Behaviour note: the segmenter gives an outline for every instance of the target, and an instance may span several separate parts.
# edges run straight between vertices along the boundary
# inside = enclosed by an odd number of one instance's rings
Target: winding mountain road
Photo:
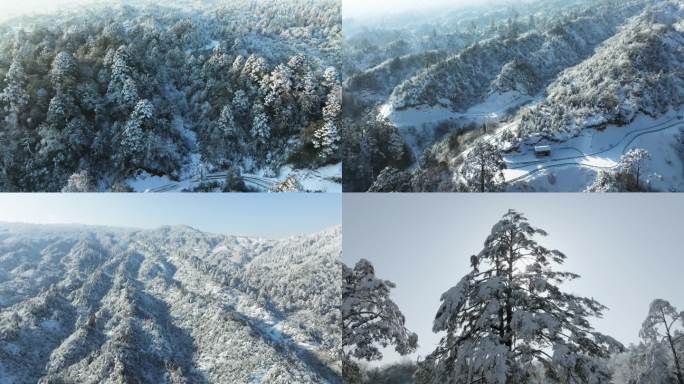
[[[507,161],[508,165],[508,169],[513,169],[527,171],[525,174],[506,180],[507,183],[512,183],[520,181],[542,171],[552,168],[558,168],[568,166],[577,166],[598,169],[614,169],[618,164],[606,165],[592,163],[590,158],[620,149],[616,154],[622,155],[626,153],[635,140],[645,135],[652,134],[680,126],[684,126],[684,122],[680,121],[674,117],[665,121],[649,127],[637,130],[633,130],[625,134],[620,140],[601,150],[589,153],[585,153],[578,148],[570,146],[562,147],[557,147],[556,150],[564,149],[578,152],[580,155],[556,158],[517,162]]]
[[[202,180],[200,177],[196,176],[180,180],[181,181],[166,184],[147,190],[147,192],[169,192],[179,189],[184,181],[188,181],[194,183],[199,183],[202,181],[223,181],[227,176],[227,172],[218,172],[205,176]],[[268,190],[273,187],[276,183],[272,180],[260,177],[249,175],[243,175],[241,178],[245,184],[252,185],[262,189]]]

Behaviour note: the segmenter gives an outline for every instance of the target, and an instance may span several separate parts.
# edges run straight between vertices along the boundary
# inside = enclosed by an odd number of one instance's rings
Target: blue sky
[[[271,238],[277,238],[298,234],[315,232],[341,223],[341,203],[339,194],[195,194],[0,194],[0,221],[10,222],[83,224],[104,225],[139,228],[154,228],[164,225],[184,224],[207,232]]]
[[[79,3],[94,2],[87,0],[26,0],[18,1],[2,0],[0,3],[0,12],[4,16],[9,16],[22,14],[45,13],[51,12],[67,6],[72,6]]]
[[[581,278],[566,286],[566,290],[593,298],[609,307],[602,319],[592,319],[595,328],[627,344],[638,341],[638,333],[651,301],[656,298],[667,299],[680,310],[684,310],[682,231],[681,221],[684,216],[684,195],[680,194],[443,194],[345,195],[343,199],[343,258],[348,265],[363,257],[374,263],[378,277],[397,283],[391,295],[406,316],[408,328],[418,333],[420,348],[417,355],[423,356],[432,351],[442,335],[431,333],[432,322],[439,306],[441,294],[454,285],[469,271],[469,256],[479,252],[492,227],[510,207],[525,214],[532,225],[545,229],[550,234],[540,243],[564,252],[568,258],[562,269],[580,274]],[[400,357],[388,349],[385,362],[397,361]]]

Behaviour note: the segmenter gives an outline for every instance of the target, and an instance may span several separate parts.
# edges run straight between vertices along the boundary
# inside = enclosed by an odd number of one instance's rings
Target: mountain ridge
[[[245,247],[255,246],[254,255],[244,264],[227,266],[215,262],[210,253],[221,240],[230,242],[230,238],[180,230],[163,233],[148,231],[121,233],[98,229],[84,233],[68,233],[38,236],[2,228],[11,235],[0,239],[0,272],[0,374],[8,383],[135,382],[175,383],[180,382],[226,382],[247,383],[272,382],[339,383],[336,349],[341,342],[334,316],[326,318],[323,313],[334,311],[335,302],[324,303],[336,294],[336,263],[340,250],[339,232],[335,229],[298,237],[296,241],[283,240],[246,243]],[[250,283],[263,280],[261,275],[273,267],[274,258],[259,260],[262,254],[270,252],[281,256],[279,249],[287,250],[307,264],[306,274],[298,269],[299,285],[306,286],[308,279],[328,279],[319,291],[306,291],[299,306],[290,306],[288,283],[266,274],[279,289],[261,290]],[[304,246],[323,242],[328,247],[307,250]],[[31,345],[42,345],[31,351]]]

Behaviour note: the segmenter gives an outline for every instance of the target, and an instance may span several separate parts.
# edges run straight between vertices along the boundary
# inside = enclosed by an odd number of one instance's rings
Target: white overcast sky
[[[612,336],[626,344],[638,341],[638,333],[651,301],[656,298],[667,299],[680,310],[684,310],[682,235],[681,221],[684,216],[684,196],[676,194],[532,194],[345,194],[343,198],[343,258],[349,266],[364,257],[374,263],[378,277],[397,283],[391,295],[406,316],[407,327],[418,334],[420,347],[417,354],[423,357],[434,349],[442,334],[434,334],[431,330],[433,320],[440,303],[441,294],[457,283],[469,270],[469,256],[478,253],[492,226],[510,208],[524,212],[532,225],[548,230],[549,236],[542,241],[546,245],[564,252],[568,258],[562,269],[580,274],[581,278],[565,287],[569,291],[594,298],[611,308],[604,313],[604,318],[592,320],[596,329]],[[401,359],[392,350],[385,352],[385,363]]]

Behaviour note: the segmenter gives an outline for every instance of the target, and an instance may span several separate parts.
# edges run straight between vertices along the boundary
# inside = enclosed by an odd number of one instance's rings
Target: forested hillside
[[[520,136],[524,137],[534,133],[568,135],[576,134],[583,128],[600,126],[608,123],[625,124],[630,122],[640,113],[655,116],[665,113],[668,109],[680,107],[684,98],[684,8],[680,2],[664,1],[649,9],[632,20],[617,34],[604,43],[593,56],[580,64],[567,70],[547,88],[548,96],[540,103],[521,113]]]
[[[642,9],[637,1],[615,8],[610,3],[602,7],[589,9],[554,20],[546,26],[519,35],[515,29],[506,36],[481,41],[469,47],[457,55],[426,69],[398,86],[389,100],[394,108],[401,109],[425,105],[431,106],[438,105],[464,111],[477,102],[482,102],[490,92],[520,91],[529,95],[535,95],[562,70],[578,63],[592,53],[597,44],[612,36],[625,19]],[[502,78],[509,78],[509,84],[502,82]]]
[[[339,162],[337,150],[341,89],[338,71],[341,24],[339,2],[327,0],[250,1],[238,0],[229,2],[177,3],[140,2],[132,5],[96,5],[50,15],[9,19],[0,25],[0,151],[0,190],[13,191],[108,190],[122,191],[137,187],[136,181],[158,175],[173,183],[195,178],[187,189],[246,189],[239,181],[242,172],[277,177],[282,167],[312,169]],[[203,185],[207,175],[222,172],[226,177],[216,185]]]
[[[678,191],[684,189],[684,134],[680,133],[684,95],[682,35],[684,13],[682,3],[674,0],[590,1],[562,5],[549,0],[532,1],[533,17],[522,19],[516,9],[508,21],[491,22],[503,28],[472,27],[482,38],[442,60],[439,51],[397,57],[345,80],[344,133],[345,190],[352,191],[579,191]],[[537,153],[538,148],[547,148],[548,154]],[[472,15],[464,10],[462,16],[466,20]]]
[[[269,240],[209,234],[184,226],[145,231],[90,227],[3,225],[0,230],[0,382],[16,384],[32,382],[59,383],[339,383],[341,336],[339,327],[340,271],[337,261],[341,251],[341,231],[339,227],[315,234],[279,240]]]

